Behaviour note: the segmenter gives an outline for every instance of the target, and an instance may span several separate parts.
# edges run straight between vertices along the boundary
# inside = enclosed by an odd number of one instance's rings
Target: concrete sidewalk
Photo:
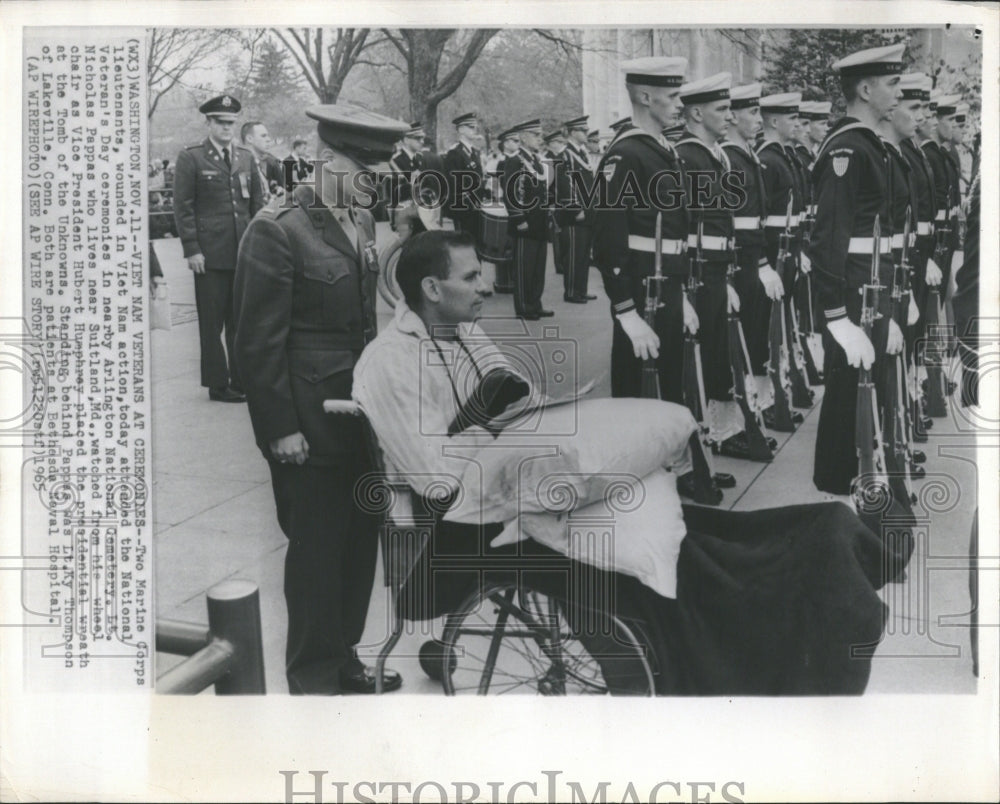
[[[260,587],[267,688],[272,693],[288,692],[283,670],[286,621],[282,582],[286,541],[277,524],[267,465],[255,446],[246,405],[212,403],[199,383],[199,353],[192,281],[177,240],[155,240],[155,248],[170,287],[174,329],[152,333],[152,376],[155,545],[157,616],[205,623],[205,591],[225,578],[250,578]],[[888,585],[882,594],[890,608],[890,623],[875,656],[868,692],[974,693],[969,647],[968,543],[976,501],[976,470],[972,436],[959,411],[944,419],[937,419],[926,445],[928,479],[918,485],[920,534],[906,583]],[[823,500],[811,483],[816,426],[822,389],[817,387],[817,402],[795,435],[778,434],[779,452],[773,464],[761,464],[718,458],[715,468],[735,474],[738,488],[727,492],[724,505],[740,511]],[[544,303],[558,313],[553,319],[528,325],[536,337],[554,326],[577,343],[581,378],[600,377],[593,396],[608,396],[607,357],[610,352],[609,312],[597,273],[591,273],[591,290],[602,298],[585,306],[563,304],[561,278],[549,273]],[[404,692],[440,694],[440,686],[426,678],[413,657],[436,623],[411,624],[389,662],[404,675]],[[375,654],[387,630],[387,594],[378,569],[362,653]],[[512,316],[511,296],[495,294],[485,305],[484,316]],[[158,676],[179,658],[158,654]],[[490,322],[487,329],[510,331],[510,320]],[[392,312],[379,300],[380,325],[384,325]]]

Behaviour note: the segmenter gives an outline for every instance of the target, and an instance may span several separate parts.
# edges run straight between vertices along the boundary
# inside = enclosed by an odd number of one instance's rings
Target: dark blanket
[[[551,562],[574,563],[531,541],[492,550],[488,545],[500,526],[479,527],[442,522],[435,528],[433,557],[425,554],[401,600],[433,602],[430,607],[415,605],[403,614],[412,620],[442,615],[475,590],[477,580],[510,574],[511,556],[518,554],[534,568],[519,573],[521,580],[562,600],[580,598],[568,594],[566,579],[586,575],[602,597],[612,588],[616,611],[648,645],[653,660],[657,695],[800,695],[861,694],[868,682],[871,658],[882,635],[888,611],[875,592],[907,561],[913,544],[908,528],[893,520],[877,534],[841,503],[823,503],[741,512],[684,506],[688,531],[679,558],[677,599],[665,599],[633,578],[619,574],[559,569]],[[472,571],[434,572],[433,590],[424,584],[434,568],[479,552],[485,566],[497,561],[497,573]]]

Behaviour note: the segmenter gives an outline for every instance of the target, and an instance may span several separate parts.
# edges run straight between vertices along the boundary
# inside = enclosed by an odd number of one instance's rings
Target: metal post
[[[232,644],[216,639],[209,644],[158,678],[156,684],[157,691],[162,694],[199,694],[215,681],[218,693],[218,679],[227,677],[234,663],[236,653]]]
[[[208,645],[212,637],[208,626],[181,621],[165,619],[158,619],[156,623],[156,650],[160,652],[186,656],[191,656]]]
[[[216,694],[222,695],[241,694],[265,694],[265,684],[258,586],[248,580],[232,579],[223,582],[211,588],[207,594],[209,629],[215,639],[229,642],[234,650],[228,673],[215,682]]]

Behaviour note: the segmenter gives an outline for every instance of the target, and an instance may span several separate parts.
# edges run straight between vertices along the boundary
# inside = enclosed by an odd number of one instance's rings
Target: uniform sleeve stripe
[[[842,306],[831,310],[825,310],[826,319],[831,320],[838,318],[844,317],[847,315],[846,306]]]

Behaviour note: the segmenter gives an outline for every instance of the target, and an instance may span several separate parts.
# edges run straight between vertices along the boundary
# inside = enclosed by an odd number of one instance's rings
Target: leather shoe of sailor
[[[228,386],[217,388],[209,388],[209,397],[211,401],[215,401],[231,403],[241,403],[246,401],[245,395]]]
[[[926,455],[923,451],[919,450],[913,450],[910,456],[911,462],[915,464],[922,464],[926,462]]]
[[[779,431],[790,431],[786,428],[781,428],[776,426],[775,410],[773,405],[762,411],[762,415],[765,426],[767,429]],[[802,422],[803,418],[802,414],[797,411],[791,411],[791,418],[793,425],[791,432],[794,432],[794,426]]]
[[[341,692],[347,694],[376,694],[376,677],[375,670],[358,662],[352,662],[349,670],[345,669],[340,672],[340,684]],[[402,685],[402,679],[399,673],[390,669],[384,669],[383,674],[383,692],[391,692],[399,689]]]
[[[725,440],[720,444],[713,444],[712,449],[713,453],[739,459],[752,460],[750,445],[745,433],[742,432]]]
[[[693,470],[677,478],[677,488],[678,494],[701,504],[715,506],[722,502],[723,494],[714,481],[709,489],[699,490]]]
[[[589,301],[595,300],[599,297],[598,296],[594,294],[585,294],[584,298]]]
[[[577,296],[564,294],[563,298],[565,303],[578,304],[587,304],[587,298],[581,296]]]
[[[926,471],[924,467],[911,462],[910,471],[910,477],[913,479],[923,479],[926,475]]]
[[[538,316],[542,318],[555,316],[555,312],[551,310],[546,309],[542,309],[537,312]]]
[[[912,434],[912,440],[916,443],[926,443],[929,439],[928,435],[924,432],[915,430]]]

